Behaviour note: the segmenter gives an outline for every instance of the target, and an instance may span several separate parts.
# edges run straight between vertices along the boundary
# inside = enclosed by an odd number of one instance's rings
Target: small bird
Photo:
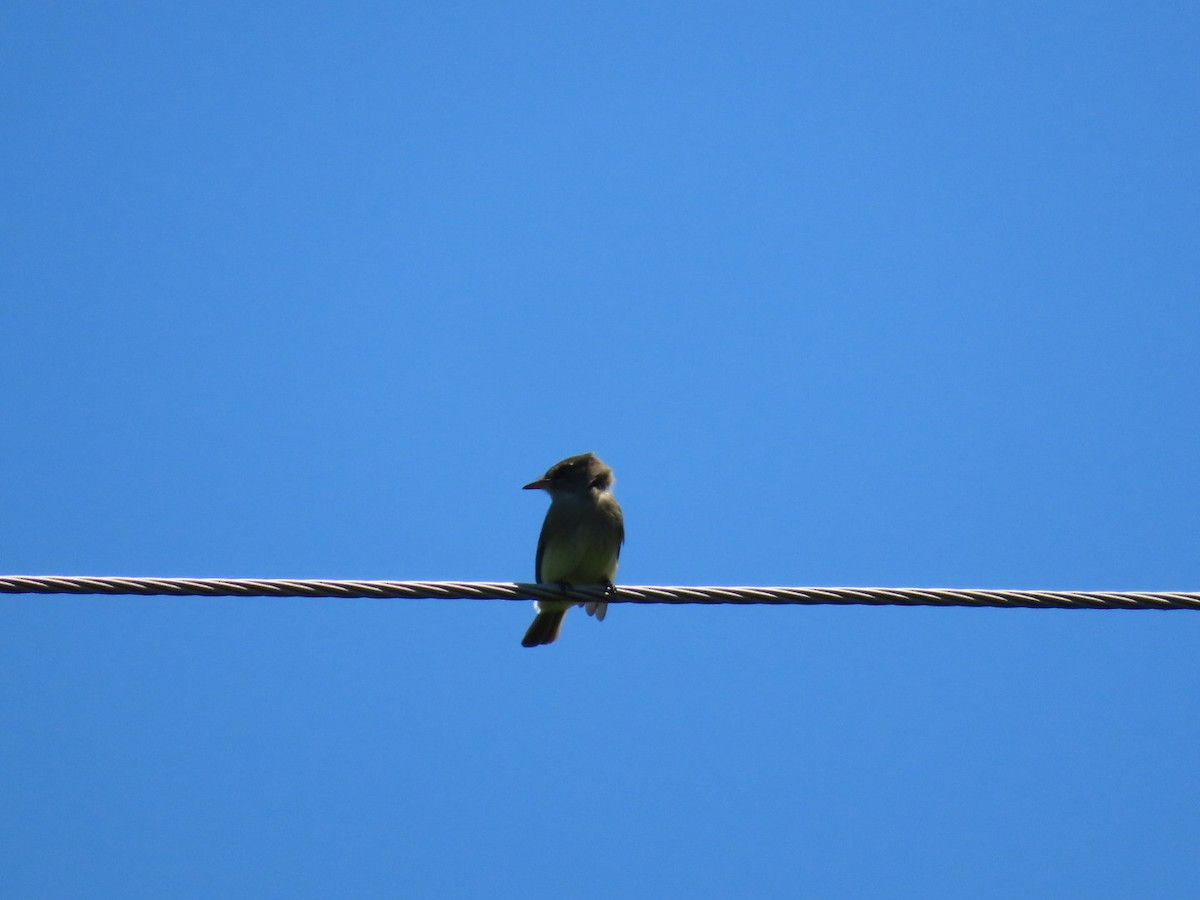
[[[539,537],[536,556],[536,582],[564,585],[602,585],[611,590],[617,569],[620,550],[624,540],[623,513],[611,491],[614,480],[613,471],[591,452],[564,459],[551,467],[540,479],[525,485],[524,489],[541,489],[550,493],[551,501]],[[537,614],[521,642],[528,647],[551,643],[557,638],[566,612],[573,604],[569,601],[535,601]],[[589,614],[603,621],[607,607],[607,601],[592,601],[584,604]]]

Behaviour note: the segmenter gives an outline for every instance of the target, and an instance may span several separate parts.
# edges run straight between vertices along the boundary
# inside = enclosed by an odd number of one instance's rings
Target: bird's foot
[[[604,581],[604,591],[605,595],[611,597],[616,595],[617,591],[616,586],[610,581]]]

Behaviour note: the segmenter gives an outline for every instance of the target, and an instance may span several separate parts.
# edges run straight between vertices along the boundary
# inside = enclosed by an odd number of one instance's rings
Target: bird
[[[526,490],[544,489],[552,498],[538,540],[535,563],[536,582],[540,584],[560,583],[564,590],[573,585],[603,585],[611,593],[624,537],[624,526],[622,510],[611,492],[615,480],[612,470],[593,453],[589,452],[567,458],[550,467],[542,477],[524,486]],[[574,604],[566,600],[535,600],[536,615],[521,643],[526,647],[550,644],[557,638],[566,612]],[[589,614],[603,621],[608,601],[599,600],[583,604]]]

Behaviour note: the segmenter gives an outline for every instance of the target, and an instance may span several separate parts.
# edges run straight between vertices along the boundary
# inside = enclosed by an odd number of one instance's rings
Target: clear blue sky
[[[862,584],[1089,589],[1200,590],[1200,164],[1200,11],[1181,3],[56,4],[9,2],[0,36],[0,423],[0,573],[529,580],[545,497],[519,488],[563,456],[593,449],[614,467],[629,530],[619,581],[647,584]],[[614,607],[602,625],[573,612],[554,647],[522,650],[529,604],[496,602],[0,597],[0,893],[7,897],[1008,897],[1179,898],[1200,896],[1200,614],[873,608]]]

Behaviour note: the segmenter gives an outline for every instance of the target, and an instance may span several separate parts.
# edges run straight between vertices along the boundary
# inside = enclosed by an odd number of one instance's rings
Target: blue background
[[[0,37],[1,573],[528,580],[545,498],[519,489],[563,456],[593,449],[615,468],[629,531],[619,581],[646,584],[819,584],[1199,590],[1200,12],[1178,3],[50,4],[9,3]],[[23,597],[0,597],[0,893],[13,897],[749,897],[1192,897],[1200,894],[1200,615],[1188,613],[866,608],[615,607],[601,626],[574,611],[554,647],[520,649],[531,606],[505,602]]]

